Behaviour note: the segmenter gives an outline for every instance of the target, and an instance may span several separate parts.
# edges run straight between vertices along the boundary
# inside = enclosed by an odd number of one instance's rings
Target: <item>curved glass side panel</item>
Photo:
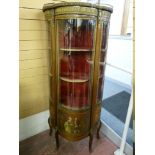
[[[104,83],[104,74],[106,62],[107,49],[108,41],[109,27],[109,23],[107,22],[103,22],[102,38],[101,50],[100,53],[101,51],[100,55],[99,70],[99,75],[98,79],[99,78],[98,93],[97,103],[100,102],[102,102],[103,95]]]

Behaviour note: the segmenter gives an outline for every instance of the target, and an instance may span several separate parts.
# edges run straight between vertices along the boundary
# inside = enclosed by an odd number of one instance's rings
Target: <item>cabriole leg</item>
[[[101,120],[97,129],[97,139],[101,138],[100,137],[99,133],[102,125]]]
[[[55,133],[56,145],[57,150],[59,147],[59,139],[58,130],[56,129]]]
[[[92,146],[93,138],[93,134],[91,132],[89,135],[89,151],[91,154],[92,150]]]
[[[51,121],[51,117],[49,117],[48,120],[48,122],[50,130],[49,134],[51,137],[52,133],[52,126]]]

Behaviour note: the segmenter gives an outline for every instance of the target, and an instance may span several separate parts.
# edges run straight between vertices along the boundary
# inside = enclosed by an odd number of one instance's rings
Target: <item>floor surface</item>
[[[108,78],[105,78],[105,83],[104,87],[103,100],[105,100],[123,91],[128,92],[130,95],[131,93],[131,88],[130,88],[124,84],[120,83]],[[101,120],[106,123],[109,127],[121,137],[122,137],[123,132],[124,128],[124,122],[121,121],[111,113],[107,111],[104,107],[104,104],[102,109],[101,116]],[[133,129],[129,128],[128,130],[127,139],[127,143],[131,145],[132,147],[133,141]],[[126,110],[125,115],[123,119],[124,119],[125,121],[127,112]],[[124,112],[122,107],[121,109],[120,107],[120,112]],[[119,109],[115,108],[116,112],[117,112],[117,110]],[[109,103],[108,106],[110,106],[111,105]],[[115,104],[114,102],[111,104]],[[110,108],[112,107],[108,107]]]
[[[53,134],[50,138],[49,134],[49,130],[45,131],[32,137],[20,142],[19,147],[19,155],[113,155],[115,150],[117,149],[116,145],[111,142],[108,138],[101,133],[100,134],[100,139],[96,139],[96,137],[94,134],[94,138],[92,148],[93,149],[92,153],[89,153],[88,144],[89,146],[89,138],[86,138],[82,140],[75,142],[70,142],[59,136],[60,146],[58,150],[56,150],[56,147],[54,135]]]

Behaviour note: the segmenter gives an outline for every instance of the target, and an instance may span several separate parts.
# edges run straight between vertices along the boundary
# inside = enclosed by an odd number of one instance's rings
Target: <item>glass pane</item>
[[[76,48],[85,49],[89,49],[93,48],[94,29],[95,21],[93,20],[74,19],[73,19],[69,19],[67,20],[63,20],[59,21],[59,39],[60,47],[63,48]]]
[[[71,19],[70,19],[68,20],[58,20],[58,26],[59,54],[59,67],[60,85],[59,87],[60,91],[60,95],[59,99],[61,104],[64,106],[74,109],[79,109],[89,107],[90,103],[91,85],[91,77],[93,56],[93,52],[94,44],[93,45],[94,37],[94,31],[96,23],[94,20]]]
[[[100,68],[99,73],[99,80],[98,95],[98,101],[96,102],[101,102],[103,97],[104,82],[104,78],[105,64],[107,52],[107,44],[109,29],[109,24],[107,23],[103,23],[102,39],[101,49],[101,53],[99,65],[99,70]]]

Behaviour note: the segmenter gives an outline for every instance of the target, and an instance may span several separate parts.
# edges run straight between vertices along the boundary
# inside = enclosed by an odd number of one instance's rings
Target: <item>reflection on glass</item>
[[[103,51],[103,49],[106,50],[107,48],[107,42],[108,38],[106,37],[108,37],[109,29],[109,23],[107,23],[103,22],[103,26],[102,39],[102,46],[101,47]],[[101,58],[102,58],[102,57],[101,56]]]
[[[94,20],[90,20],[74,19],[69,19],[67,20],[61,20],[61,24],[59,24],[59,39],[60,47],[63,48],[74,48],[87,49],[91,49],[93,46],[93,40],[94,30],[95,22]]]
[[[93,45],[95,22],[94,20],[71,19],[70,20],[66,19],[68,20],[58,20],[58,26],[59,54],[59,67],[60,85],[59,90],[60,88],[60,103],[65,106],[75,109],[83,108],[87,107],[90,103],[90,94],[91,90],[90,88],[92,64]]]

